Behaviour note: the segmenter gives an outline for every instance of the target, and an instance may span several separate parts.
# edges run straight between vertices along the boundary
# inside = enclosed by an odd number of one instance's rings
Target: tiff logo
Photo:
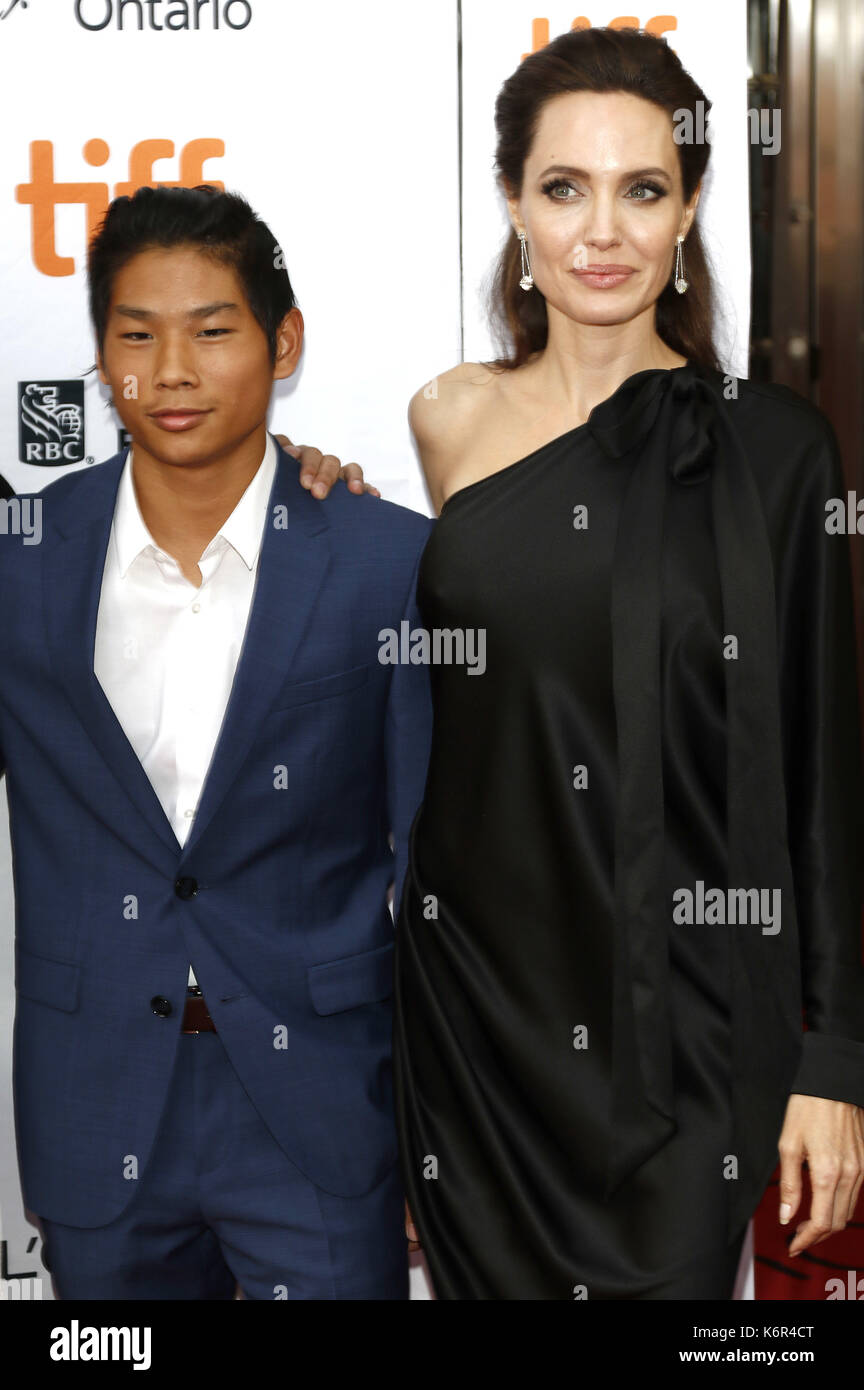
[[[647,33],[658,36],[677,30],[677,18],[669,13],[649,17],[641,27],[637,17],[627,16],[615,18],[608,22],[608,28],[619,29],[631,26],[642,28]],[[550,44],[550,21],[546,18],[534,18],[531,22],[531,52],[534,53]],[[570,26],[572,30],[587,29],[604,21],[589,18],[584,15],[573,20]],[[522,61],[530,55],[523,52],[521,56]]]
[[[96,181],[55,182],[53,142],[46,140],[35,140],[30,143],[30,181],[16,186],[15,195],[19,203],[31,206],[31,246],[34,266],[43,274],[56,277],[75,274],[75,258],[58,255],[55,238],[55,207],[62,205],[83,204],[87,214],[87,241],[93,236],[106,212],[112,196],[108,184]],[[201,138],[190,141],[181,148],[179,156],[179,179],[169,180],[154,176],[153,166],[157,161],[175,157],[175,143],[167,139],[146,139],[133,146],[128,160],[128,180],[115,184],[113,196],[131,196],[141,186],[192,187],[206,182],[223,191],[225,185],[204,175],[203,166],[208,159],[224,157],[225,145],[221,139]],[[90,167],[103,167],[110,155],[110,147],[103,139],[90,139],[83,145],[82,156]]]

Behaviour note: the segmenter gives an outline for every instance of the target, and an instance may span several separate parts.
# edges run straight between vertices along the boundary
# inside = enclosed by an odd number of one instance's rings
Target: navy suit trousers
[[[317,1187],[286,1157],[250,1101],[217,1033],[181,1034],[172,1079],[153,1152],[131,1201],[120,1217],[100,1228],[79,1228],[41,1219],[44,1255],[58,1299],[108,1299],[229,1300],[238,1296],[258,1300],[407,1300],[409,1273],[404,1223],[404,1196],[397,1162],[375,1189],[359,1197],[336,1197]]]

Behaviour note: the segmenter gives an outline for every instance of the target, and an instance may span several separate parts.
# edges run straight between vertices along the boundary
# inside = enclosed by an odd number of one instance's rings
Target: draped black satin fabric
[[[439,1298],[546,1298],[644,1298],[699,1256],[718,1259],[743,1229],[769,1177],[790,1090],[864,1103],[864,981],[860,945],[864,816],[848,539],[826,533],[825,503],[845,490],[833,432],[822,414],[788,389],[733,381],[692,365],[632,375],[578,427],[451,497],[421,560],[417,598],[425,628],[486,629],[486,672],[455,664],[431,667],[435,727],[425,797],[415,820],[397,933],[394,1059],[404,1183]],[[781,930],[767,933],[758,922],[676,924],[672,893],[703,885],[780,890]],[[577,507],[587,507],[587,527],[573,526]]]

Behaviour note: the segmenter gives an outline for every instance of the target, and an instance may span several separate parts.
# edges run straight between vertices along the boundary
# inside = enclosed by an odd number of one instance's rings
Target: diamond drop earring
[[[682,249],[684,238],[683,234],[679,234],[676,238],[676,255],[674,275],[674,285],[676,290],[679,294],[683,294],[688,288],[688,283],[684,275],[683,249]]]
[[[533,287],[534,283],[533,277],[528,256],[526,241],[526,235],[524,232],[519,234],[521,257],[521,262],[522,276],[519,283],[523,290],[528,291]]]

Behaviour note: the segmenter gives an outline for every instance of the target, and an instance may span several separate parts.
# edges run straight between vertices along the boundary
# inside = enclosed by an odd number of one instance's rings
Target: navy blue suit
[[[396,1289],[405,1276],[405,1235],[393,1214],[399,1206],[390,1060],[393,929],[386,892],[394,880],[398,908],[411,822],[423,796],[432,720],[427,668],[378,662],[380,629],[420,625],[414,597],[418,560],[434,522],[425,516],[337,484],[323,503],[299,486],[297,463],[280,449],[245,641],[194,824],[182,848],[92,669],[103,568],[124,454],[51,483],[44,491],[41,544],[0,534],[0,763],[7,771],[16,907],[16,1011],[14,1081],[20,1169],[26,1205],[43,1220],[49,1252],[52,1227],[118,1230],[145,1188],[154,1210],[167,1211],[166,1174],[170,1145],[205,1172],[208,1152],[193,1157],[177,1129],[192,1122],[203,1084],[234,1086],[237,1107],[209,1117],[223,1150],[222,1187],[243,1186],[244,1150],[236,1135],[258,1125],[277,1199],[295,1179],[307,1202],[343,1204],[390,1187],[387,1232],[368,1230],[350,1257],[381,1261],[385,1244]],[[302,1261],[287,1273],[288,1295],[263,1293],[250,1275],[250,1296],[345,1297],[364,1285],[323,1266],[306,1290]],[[216,1026],[216,1035],[179,1032],[190,960]],[[225,1278],[200,1293],[192,1276],[173,1292],[142,1296],[231,1296]],[[104,1297],[96,1282],[67,1296]]]

